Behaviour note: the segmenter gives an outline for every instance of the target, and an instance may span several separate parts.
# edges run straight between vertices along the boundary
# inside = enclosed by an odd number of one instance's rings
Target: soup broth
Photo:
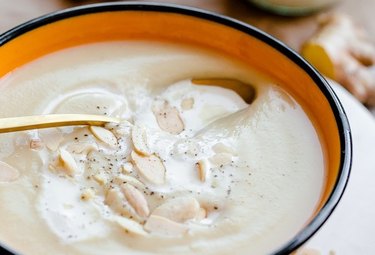
[[[324,158],[317,132],[299,104],[273,81],[240,62],[212,51],[185,45],[162,42],[133,41],[129,42],[116,41],[84,45],[63,50],[40,58],[17,69],[0,80],[0,117],[61,113],[101,114],[123,119],[120,124],[109,124],[104,127],[81,126],[43,129],[4,134],[0,134],[0,158],[2,162],[0,179],[0,238],[1,242],[24,254],[268,254],[292,238],[309,220],[318,204],[324,184]],[[235,91],[212,84],[198,85],[192,80],[202,78],[223,78],[239,80],[254,87],[257,95],[252,103],[245,102]]]

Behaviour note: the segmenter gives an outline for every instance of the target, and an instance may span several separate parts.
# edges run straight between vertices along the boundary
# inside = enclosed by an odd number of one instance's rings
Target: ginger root
[[[363,29],[355,25],[353,21],[348,16],[341,14],[332,14],[319,17],[320,24],[320,28],[316,35],[315,35],[303,45],[301,54],[323,74],[332,79],[340,83],[363,103],[370,105],[375,105],[375,47],[367,37]]]

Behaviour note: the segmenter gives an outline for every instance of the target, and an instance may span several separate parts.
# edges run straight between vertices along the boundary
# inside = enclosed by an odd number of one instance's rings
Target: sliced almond
[[[0,161],[0,182],[12,182],[18,179],[20,175],[19,171],[15,168],[4,162]]]
[[[42,149],[44,145],[42,141],[40,141],[42,140],[38,138],[34,138],[30,140],[30,149],[36,150],[40,150]]]
[[[60,153],[59,158],[66,173],[67,174],[70,176],[72,176],[76,173],[77,173],[79,169],[73,156],[68,152],[64,149],[60,149]]]
[[[155,209],[151,214],[154,215],[162,216],[169,219],[173,221],[182,223],[190,219],[196,218],[200,212],[200,206],[198,202],[195,198],[191,197],[181,197],[169,200]]]
[[[43,129],[38,131],[39,132],[39,136],[49,150],[54,151],[56,151],[58,148],[63,139],[63,137],[62,133],[59,129],[55,128],[51,128],[47,129]]]
[[[98,184],[102,186],[106,184],[108,180],[107,181],[107,177],[103,174],[99,174],[101,173],[94,175],[93,178]]]
[[[155,215],[151,215],[144,226],[145,229],[153,234],[156,234],[170,236],[179,236],[183,235],[187,233],[189,229],[186,225],[172,221],[168,219],[161,216]]]
[[[217,153],[223,153],[221,152],[229,153],[233,155],[235,155],[235,152],[233,148],[229,146],[222,143],[218,143],[213,146],[212,145],[212,150]]]
[[[124,184],[120,186],[122,190],[123,191],[126,198],[129,203],[141,217],[146,217],[148,216],[150,212],[149,210],[147,201],[142,193],[137,189],[133,186],[129,184]]]
[[[181,103],[181,108],[186,111],[187,110],[189,110],[193,108],[194,102],[194,98],[186,98],[182,100]]]
[[[152,153],[148,145],[147,135],[146,130],[144,127],[136,125],[136,126],[133,127],[132,132],[132,139],[135,150],[138,153],[142,155],[147,156],[151,155]]]
[[[93,150],[98,150],[98,146],[96,144],[84,142],[78,142],[80,143],[76,143],[70,144],[67,148],[68,150],[78,154],[83,153],[87,154],[91,152]]]
[[[131,162],[128,162],[124,163],[121,167],[121,169],[122,173],[131,174],[133,171],[133,164]]]
[[[131,176],[121,174],[119,175],[114,177],[112,182],[118,185],[126,184],[127,183],[133,185],[133,186],[138,188],[141,189],[145,188],[145,186],[142,182]]]
[[[89,188],[90,189],[85,189],[82,193],[80,198],[82,199],[80,200],[87,201],[91,199],[95,196],[95,193],[93,189]]]
[[[133,220],[123,217],[118,216],[114,216],[113,218],[115,222],[121,226],[127,232],[141,236],[146,236],[148,233],[144,230],[142,225]]]
[[[164,184],[165,180],[165,173],[166,171],[164,166],[160,158],[154,154],[149,156],[142,156],[137,153],[134,150],[131,154],[132,159],[140,174],[147,180],[155,184]]]
[[[105,195],[105,199],[104,202],[113,209],[118,212],[122,207],[124,202],[125,198],[121,191],[117,188],[112,188],[108,189]]]
[[[224,152],[222,153],[218,153],[214,155],[209,159],[211,163],[212,163],[217,166],[223,166],[231,163],[232,161],[233,155],[229,153]]]
[[[197,165],[198,175],[199,179],[203,182],[205,182],[207,178],[207,174],[208,174],[210,168],[210,164],[208,160],[206,159],[201,159],[203,160],[199,160],[196,165]]]
[[[195,218],[196,220],[200,221],[206,218],[207,217],[207,213],[206,209],[202,208],[200,208],[198,213]]]
[[[116,212],[122,215],[129,217],[135,217],[136,219],[140,219],[139,218],[135,211],[126,200],[124,194],[117,188],[112,188],[108,189],[105,195],[105,199],[104,202]]]
[[[96,126],[90,126],[89,129],[97,139],[113,147],[117,145],[117,139],[114,134],[110,131],[102,127]]]
[[[114,132],[113,133],[119,136],[129,136],[133,125],[128,121],[126,120],[122,120],[121,122],[117,124],[118,123],[109,123],[105,125],[105,128],[110,130]]]
[[[161,129],[169,133],[173,134],[177,134],[181,133],[184,129],[184,124],[177,109],[176,108],[171,106],[165,101],[162,105],[155,106],[153,109],[153,112],[156,118],[158,124]]]

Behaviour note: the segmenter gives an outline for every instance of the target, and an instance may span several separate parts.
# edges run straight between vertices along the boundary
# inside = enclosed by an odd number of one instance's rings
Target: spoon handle
[[[21,117],[0,118],[0,133],[5,133],[10,132],[27,130],[45,128],[66,126],[79,125],[83,125],[102,126],[109,122],[115,123],[119,123],[121,119],[100,115],[76,114],[48,114],[46,115],[25,116]]]

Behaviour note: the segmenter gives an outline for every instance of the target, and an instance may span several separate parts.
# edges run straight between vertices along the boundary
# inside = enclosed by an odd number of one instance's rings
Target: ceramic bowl
[[[236,20],[223,16],[194,8],[155,3],[124,2],[126,3],[110,3],[85,6],[52,13],[25,23],[5,33],[0,36],[0,78],[18,67],[46,54],[69,47],[90,43],[114,40],[161,40],[187,43],[210,48],[239,59],[258,71],[270,77],[276,81],[300,103],[314,124],[319,134],[326,153],[326,180],[323,194],[319,206],[308,223],[290,240],[272,254],[288,254],[294,251],[311,237],[326,221],[338,203],[344,191],[349,175],[352,157],[352,150],[350,130],[347,118],[339,100],[325,79],[307,62],[284,44],[256,28]],[[3,244],[4,250],[7,245]]]

